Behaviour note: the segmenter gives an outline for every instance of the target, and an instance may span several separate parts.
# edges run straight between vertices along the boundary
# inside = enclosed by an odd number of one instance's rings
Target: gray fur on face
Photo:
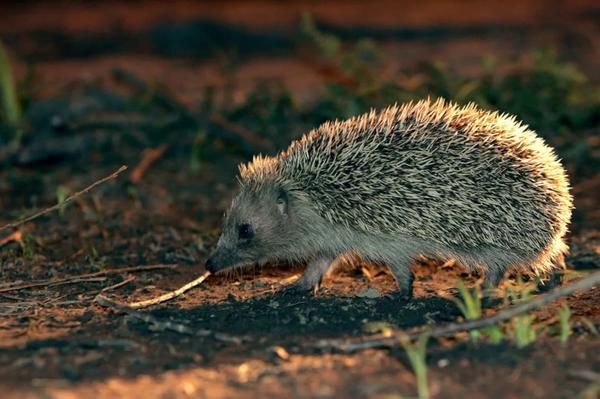
[[[232,202],[231,206],[226,215],[222,234],[219,239],[216,249],[211,257],[213,271],[256,263],[262,263],[273,259],[273,255],[282,246],[281,236],[287,232],[289,219],[287,198],[283,192],[275,189],[258,192],[242,191]],[[243,229],[249,230],[245,236]]]

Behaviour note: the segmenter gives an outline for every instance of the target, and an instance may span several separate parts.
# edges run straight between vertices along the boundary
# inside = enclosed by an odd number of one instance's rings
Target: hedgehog
[[[239,167],[239,191],[225,215],[223,231],[214,250],[206,262],[206,269],[212,272],[252,265],[281,262],[306,263],[305,273],[285,291],[306,292],[316,288],[333,262],[349,256],[389,267],[402,297],[412,298],[413,273],[411,267],[418,256],[441,260],[454,259],[471,271],[484,276],[483,283],[488,287],[496,287],[507,271],[534,274],[543,280],[564,266],[564,255],[568,249],[565,239],[573,205],[566,172],[554,152],[537,134],[508,114],[483,110],[472,104],[461,106],[441,99],[394,105],[342,121],[327,122],[305,135],[275,156],[255,156],[252,161]]]

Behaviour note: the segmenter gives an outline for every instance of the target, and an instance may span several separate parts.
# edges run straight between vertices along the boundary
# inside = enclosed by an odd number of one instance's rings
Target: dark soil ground
[[[380,2],[368,13],[359,2],[306,3],[292,1],[288,7],[268,2],[187,3],[147,2],[66,2],[58,7],[37,1],[6,7],[0,14],[0,36],[13,49],[18,79],[26,79],[28,63],[35,63],[31,99],[49,101],[31,112],[30,122],[39,133],[16,158],[0,164],[0,221],[4,224],[55,203],[62,189],[73,193],[127,163],[130,171],[75,201],[74,205],[19,227],[17,240],[4,240],[12,231],[0,231],[0,398],[18,398],[341,397],[395,398],[416,396],[415,377],[403,349],[369,350],[350,354],[316,347],[323,339],[368,336],[367,322],[384,322],[403,329],[461,320],[461,313],[453,301],[457,278],[476,283],[459,265],[422,260],[416,267],[415,299],[408,304],[391,295],[394,280],[385,269],[369,265],[347,265],[331,273],[315,296],[280,296],[278,290],[301,274],[302,265],[278,265],[210,277],[202,286],[148,312],[159,320],[185,324],[199,333],[190,335],[176,332],[97,306],[92,300],[101,291],[124,302],[147,298],[180,286],[204,272],[202,265],[219,232],[221,218],[235,190],[236,164],[248,157],[244,151],[214,152],[193,169],[189,151],[198,139],[173,125],[168,136],[146,137],[140,126],[153,118],[152,111],[128,113],[121,134],[107,133],[106,123],[123,122],[111,108],[117,100],[110,93],[121,90],[112,71],[123,68],[144,81],[166,87],[181,104],[192,107],[202,101],[206,85],[214,85],[218,102],[241,103],[260,80],[277,78],[301,100],[316,98],[327,75],[305,55],[290,53],[286,28],[297,22],[299,11],[308,9],[351,40],[366,34],[382,40],[381,46],[390,56],[388,69],[413,68],[433,56],[464,71],[479,72],[481,55],[514,56],[531,47],[555,46],[597,83],[599,77],[598,10],[593,3],[491,2],[486,12],[475,12],[471,6],[431,2],[398,10],[395,2]],[[570,296],[535,313],[538,339],[520,350],[507,337],[502,344],[472,343],[467,334],[430,341],[426,354],[432,398],[597,398],[600,391],[600,337],[592,330],[600,328],[600,287]],[[574,278],[600,268],[599,153],[590,150],[594,164],[570,165],[576,205],[567,263]],[[227,33],[222,40],[199,38],[192,48],[174,46],[178,36],[152,34],[161,29],[192,29],[186,23],[201,20],[231,24],[261,37]],[[144,264],[157,269],[100,275],[71,283],[8,291],[15,284],[46,281]],[[250,41],[235,73],[234,90],[219,48],[230,40]],[[564,303],[571,308],[573,333],[566,345],[557,340],[558,307]],[[138,179],[131,177],[151,148],[166,148]],[[583,135],[591,147],[600,148],[598,129]],[[91,115],[82,125],[68,124],[82,114]],[[498,301],[484,312],[489,315],[499,309]],[[508,279],[501,288],[517,285],[514,279]]]

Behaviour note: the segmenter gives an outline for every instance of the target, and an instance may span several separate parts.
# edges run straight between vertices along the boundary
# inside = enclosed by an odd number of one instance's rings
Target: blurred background
[[[300,348],[317,337],[362,334],[365,320],[382,320],[403,328],[456,319],[460,315],[451,302],[439,298],[460,278],[472,278],[451,265],[422,262],[416,285],[419,313],[407,306],[402,314],[394,301],[369,302],[369,286],[385,292],[394,288],[391,276],[362,268],[329,282],[334,294],[299,305],[259,297],[289,277],[289,270],[267,269],[207,281],[206,288],[190,292],[176,307],[157,310],[157,316],[233,334],[267,337],[254,346],[154,331],[93,307],[92,300],[105,285],[118,286],[120,298],[139,298],[182,284],[197,276],[219,232],[223,213],[235,192],[237,165],[258,153],[273,154],[325,120],[342,119],[397,102],[440,96],[461,104],[474,102],[483,108],[512,114],[538,132],[556,150],[569,171],[576,207],[571,228],[569,267],[579,271],[600,266],[600,2],[596,0],[469,0],[277,1],[273,0],[203,1],[26,1],[0,3],[0,226],[67,199],[70,195],[125,164],[129,171],[51,214],[13,229],[0,229],[0,290],[18,282],[43,281],[133,265],[171,265],[166,269],[132,275],[113,273],[111,279],[0,294],[0,397],[24,397],[24,387],[83,397],[137,397],[141,391],[153,397],[187,397],[201,391],[216,397],[288,396],[331,397],[337,388],[349,396],[371,397],[376,392],[413,392],[413,376],[397,352],[367,352],[345,356],[274,353],[265,347],[292,337]],[[540,344],[533,352],[466,346],[432,353],[432,391],[438,397],[500,397],[510,390],[512,397],[573,397],[585,387],[584,380],[573,380],[565,370],[597,366],[598,340],[582,339],[558,354]],[[598,291],[569,300],[574,316],[593,320],[578,330],[581,337],[598,326]],[[538,319],[547,324],[557,317],[545,310]],[[338,294],[353,295],[367,291],[366,297],[336,299]],[[141,374],[157,375],[159,379],[132,379]],[[189,374],[167,374],[185,368]],[[502,373],[511,383],[497,380]]]
[[[597,1],[468,1],[244,1],[70,1],[2,3],[0,21],[3,103],[0,136],[0,161],[4,165],[50,173],[55,167],[91,168],[139,161],[142,149],[161,147],[182,175],[191,175],[185,182],[203,181],[219,162],[220,180],[225,183],[235,170],[226,158],[239,162],[258,152],[271,153],[325,120],[352,116],[372,108],[417,98],[441,96],[461,103],[474,101],[484,107],[514,114],[550,141],[569,165],[575,184],[596,174],[598,163],[598,83],[600,76],[599,10]],[[34,206],[28,192],[13,205]]]
[[[440,96],[463,103],[474,101],[484,107],[514,114],[557,146],[577,181],[595,174],[598,164],[598,82],[600,75],[599,3],[592,0],[558,1],[445,1],[244,1],[100,1],[6,2],[1,6],[0,25],[3,101],[0,137],[0,162],[5,166],[49,169],[69,165],[104,165],[135,162],[143,148],[167,144],[181,172],[195,174],[224,154],[246,158],[254,152],[272,152],[324,120],[353,116],[371,108],[428,96]],[[11,205],[35,206],[27,195]]]

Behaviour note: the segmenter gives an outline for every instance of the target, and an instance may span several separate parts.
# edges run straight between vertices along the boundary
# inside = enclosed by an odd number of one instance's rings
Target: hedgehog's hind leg
[[[406,257],[402,259],[396,259],[392,261],[387,260],[387,264],[396,282],[398,288],[398,292],[402,299],[409,300],[413,298],[413,289],[414,275],[411,268],[413,260],[411,257]]]
[[[485,269],[485,275],[483,285],[484,288],[493,289],[497,288],[507,271],[516,265],[520,264],[524,261],[525,257],[515,252],[493,247],[495,248],[487,248],[478,256],[479,262]]]
[[[542,270],[549,269],[549,271],[546,271],[541,279],[538,281],[536,289],[539,293],[542,293],[550,290],[558,286],[562,285],[565,271],[567,270],[563,252],[559,251],[553,257],[552,255],[547,263],[551,266],[541,267]]]
[[[490,263],[486,263],[487,268],[484,278],[483,284],[483,288],[494,289],[498,287],[503,278],[505,273],[505,269],[499,268],[494,268],[490,267]]]
[[[482,285],[483,292],[485,297],[489,296],[494,297],[497,291],[497,289],[504,277],[504,273],[499,271],[491,271],[486,271]]]
[[[536,285],[536,291],[539,293],[543,293],[551,290],[562,285],[564,278],[563,272],[551,272],[548,277],[539,281]]]

